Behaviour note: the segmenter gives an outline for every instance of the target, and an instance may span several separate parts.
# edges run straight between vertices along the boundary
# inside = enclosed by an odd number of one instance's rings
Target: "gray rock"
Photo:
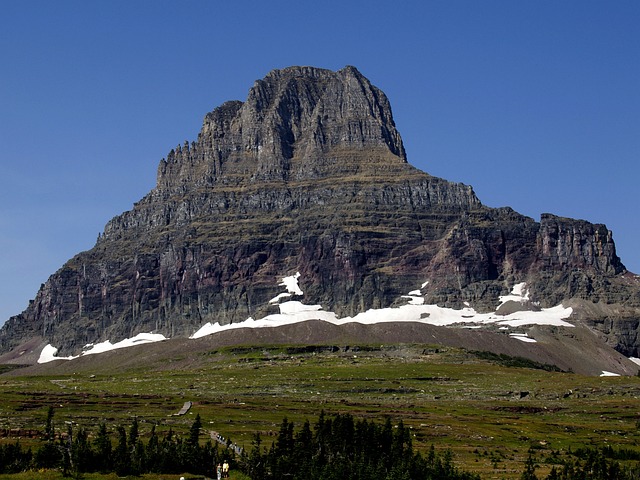
[[[621,328],[614,308],[604,315],[583,315],[596,328],[606,331],[608,341],[625,351],[638,351],[639,288],[617,256],[611,232],[604,226],[544,214],[539,223],[508,208],[492,209],[482,205],[470,186],[439,179],[410,166],[386,96],[351,66],[336,72],[308,67],[293,67],[271,72],[253,85],[245,102],[229,101],[206,115],[197,140],[174,148],[158,166],[156,187],[129,211],[109,220],[93,249],[76,255],[50,277],[24,312],[8,320],[0,331],[0,352],[10,351],[35,336],[60,348],[60,354],[77,353],[83,345],[106,340],[117,341],[149,330],[173,337],[190,335],[205,322],[232,323],[269,314],[268,300],[280,292],[279,279],[299,271],[306,300],[347,316],[374,307],[385,307],[429,279],[426,302],[457,307],[468,301],[478,310],[494,308],[499,295],[505,295],[516,282],[527,281],[533,299],[544,307],[572,299],[627,307]]]

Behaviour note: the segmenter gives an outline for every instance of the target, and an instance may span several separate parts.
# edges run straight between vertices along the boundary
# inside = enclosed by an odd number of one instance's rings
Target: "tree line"
[[[253,480],[480,480],[481,476],[455,467],[451,451],[437,452],[433,446],[425,453],[414,451],[410,430],[401,421],[394,426],[389,418],[382,424],[364,420],[357,420],[348,414],[337,414],[328,418],[322,411],[313,426],[307,420],[299,429],[284,417],[275,441],[265,446],[259,434],[255,435],[250,448],[237,455],[230,445],[221,446],[210,438],[201,443],[202,423],[198,414],[184,439],[170,430],[162,435],[157,434],[154,425],[143,441],[140,435],[138,419],[134,418],[128,430],[119,425],[111,433],[103,422],[91,436],[86,429],[68,424],[66,434],[57,435],[53,426],[53,408],[49,408],[41,446],[35,449],[22,447],[19,442],[0,445],[0,473],[15,473],[37,469],[60,469],[64,475],[79,478],[86,472],[115,473],[120,476],[160,473],[164,474],[183,473],[214,477],[215,465],[227,460],[233,469],[240,470]],[[609,446],[599,449],[579,449],[564,458],[554,455],[544,461],[554,465],[545,480],[640,480],[640,468],[625,466],[617,460],[639,460],[634,450],[617,450]],[[537,464],[531,452],[522,470],[521,480],[544,480],[536,474]]]
[[[115,428],[115,437],[109,432],[105,423],[101,423],[92,438],[84,427],[74,428],[70,422],[65,435],[56,435],[53,426],[53,407],[48,410],[43,444],[34,451],[30,448],[24,448],[18,443],[0,445],[0,473],[17,473],[34,469],[60,469],[65,476],[79,477],[83,473],[115,473],[119,476],[131,475],[135,476],[147,473],[164,473],[168,474],[189,472],[200,475],[211,475],[216,465],[226,459],[231,460],[234,456],[233,452],[227,448],[220,448],[217,442],[208,441],[204,443],[199,442],[202,426],[201,417],[197,415],[185,439],[177,435],[171,429],[162,436],[156,433],[155,424],[152,428],[147,440],[143,442],[139,432],[139,422],[135,417],[128,430],[121,426]]]
[[[575,451],[569,458],[562,460],[555,456],[546,460],[558,464],[552,466],[551,470],[544,480],[640,480],[640,468],[636,462],[631,466],[625,466],[616,459],[629,460],[638,460],[638,453],[627,449],[617,450],[608,445],[601,448],[582,448]],[[535,474],[536,463],[531,453],[525,463],[525,467],[520,480],[543,480]]]
[[[414,479],[463,480],[480,480],[478,475],[460,470],[454,466],[452,454],[448,451],[439,455],[432,446],[427,456],[413,450],[410,430],[401,422],[393,428],[389,417],[383,425],[361,420],[355,420],[350,414],[338,414],[328,419],[321,413],[313,429],[307,420],[298,432],[294,434],[294,424],[285,418],[282,423],[276,440],[269,448],[263,447],[259,434],[254,437],[251,450],[243,459],[245,473],[254,480],[288,479],[293,480],[406,480]]]

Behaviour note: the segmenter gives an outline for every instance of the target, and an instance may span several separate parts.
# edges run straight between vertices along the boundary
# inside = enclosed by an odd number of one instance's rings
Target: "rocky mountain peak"
[[[373,168],[376,163],[406,163],[406,156],[400,135],[395,127],[389,101],[386,96],[353,67],[347,67],[336,72],[310,67],[292,67],[281,70],[274,70],[263,79],[256,81],[245,102],[228,102],[206,115],[198,140],[187,151],[173,152],[159,167],[158,188],[170,188],[186,184],[197,185],[223,183],[232,185],[264,181],[282,181],[320,178],[357,172],[362,168],[362,159],[345,158],[344,152],[367,152],[369,168]]]
[[[174,148],[159,162],[156,187],[130,210],[110,219],[93,250],[77,254],[47,280],[23,314],[10,318],[0,330],[0,353],[36,338],[56,346],[62,354],[77,352],[83,345],[108,340],[115,341],[151,331],[171,337],[192,335],[204,322],[227,324],[267,316],[271,311],[269,300],[278,294],[278,280],[298,272],[305,300],[343,316],[392,305],[419,286],[424,302],[458,308],[469,304],[481,310],[493,308],[500,295],[506,295],[515,283],[526,282],[534,304],[548,307],[571,299],[609,305],[625,304],[625,319],[640,311],[640,287],[623,277],[625,269],[616,254],[611,232],[603,225],[545,215],[539,223],[508,208],[492,209],[482,205],[470,186],[444,180],[420,171],[408,164],[402,140],[394,124],[389,99],[353,66],[334,71],[310,67],[293,67],[272,71],[252,86],[245,101],[228,101],[206,115],[196,140]],[[624,351],[640,348],[640,340],[626,331]],[[621,315],[614,306],[601,315]]]

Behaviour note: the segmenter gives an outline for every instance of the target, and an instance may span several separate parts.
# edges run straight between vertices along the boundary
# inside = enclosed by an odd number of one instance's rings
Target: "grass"
[[[160,474],[151,474],[134,477],[134,476],[119,477],[115,474],[92,474],[88,473],[81,476],[82,480],[120,480],[124,479],[135,480],[175,480],[183,477],[187,480],[202,480],[203,476],[194,476],[187,473],[166,475]],[[31,480],[35,479],[42,480],[68,480],[74,477],[64,477],[59,471],[49,470],[38,470],[40,471],[25,472],[18,474],[0,474],[0,480]],[[229,480],[250,480],[246,476],[239,472],[230,471]]]
[[[640,451],[640,377],[588,377],[562,372],[545,371],[539,364],[525,368],[519,363],[459,349],[416,345],[385,347],[364,345],[350,348],[252,347],[219,348],[202,354],[197,366],[187,371],[168,369],[160,363],[153,372],[132,370],[127,372],[81,371],[69,375],[18,377],[14,374],[0,376],[0,429],[15,432],[1,441],[15,442],[18,429],[22,429],[21,444],[38,443],[37,438],[27,438],[27,430],[43,430],[49,405],[54,406],[56,429],[62,430],[66,420],[91,429],[103,421],[112,429],[119,424],[128,427],[132,418],[137,416],[143,437],[155,423],[158,432],[170,429],[185,436],[197,413],[201,416],[205,430],[215,431],[248,448],[255,433],[259,432],[268,447],[285,416],[299,427],[307,418],[313,423],[322,409],[328,414],[347,413],[382,423],[388,415],[394,421],[402,420],[413,432],[414,446],[423,451],[433,445],[439,450],[451,449],[459,466],[479,473],[485,478],[518,478],[530,450],[535,454],[542,476],[550,467],[554,456],[561,457],[578,448],[608,445]],[[186,400],[194,402],[190,413],[182,417],[174,416]]]

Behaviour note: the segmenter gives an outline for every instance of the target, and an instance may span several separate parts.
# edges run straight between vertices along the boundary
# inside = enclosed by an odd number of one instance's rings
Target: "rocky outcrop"
[[[506,294],[515,282],[526,281],[535,300],[545,307],[573,297],[612,304],[623,302],[630,308],[640,307],[639,286],[624,280],[625,269],[616,254],[611,232],[603,225],[545,215],[539,223],[508,208],[492,209],[482,206],[471,187],[433,177],[410,166],[386,96],[351,66],[336,72],[308,67],[294,67],[271,72],[253,85],[245,102],[229,101],[206,115],[197,140],[174,148],[159,164],[156,187],[130,210],[109,221],[94,248],[71,259],[44,284],[25,312],[9,320],[0,331],[0,350],[7,352],[34,335],[61,348],[60,354],[77,352],[83,345],[108,339],[113,341],[151,330],[172,337],[189,335],[205,322],[238,322],[269,313],[268,300],[278,293],[278,279],[299,271],[305,298],[341,315],[351,315],[369,308],[387,306],[428,280],[425,301],[450,306],[471,302],[478,309],[494,307],[498,296]]]

